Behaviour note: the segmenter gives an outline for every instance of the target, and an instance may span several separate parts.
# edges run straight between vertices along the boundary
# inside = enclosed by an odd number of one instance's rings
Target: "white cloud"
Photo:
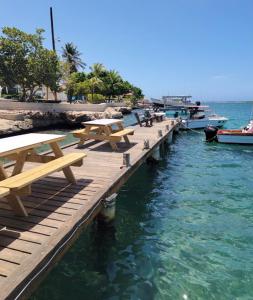
[[[229,78],[229,75],[223,74],[219,74],[212,76],[211,79],[216,80],[221,80]]]

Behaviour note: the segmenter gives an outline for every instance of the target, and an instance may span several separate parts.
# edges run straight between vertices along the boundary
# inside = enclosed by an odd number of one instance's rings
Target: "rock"
[[[45,128],[52,127],[58,125],[79,126],[83,122],[96,119],[107,118],[112,118],[116,119],[124,117],[121,112],[117,111],[113,108],[109,107],[104,112],[100,112],[82,111],[84,112],[76,111],[58,112],[52,111],[48,112],[38,111],[0,111],[2,117],[6,116],[8,119],[0,119],[0,135],[8,134],[30,130],[36,128]]]
[[[104,113],[104,117],[106,118],[110,118],[117,119],[123,118],[123,114],[121,112],[117,111],[113,108],[112,107],[108,107],[108,109],[107,107]]]
[[[130,114],[132,112],[132,108],[130,107],[115,107],[115,109],[117,112],[121,112],[123,115],[128,114]]]

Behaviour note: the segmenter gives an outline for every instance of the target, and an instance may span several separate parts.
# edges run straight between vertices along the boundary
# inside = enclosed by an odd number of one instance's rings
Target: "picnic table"
[[[64,140],[65,135],[31,133],[22,135],[0,139],[0,160],[0,197],[6,197],[10,205],[17,214],[26,216],[27,214],[19,196],[31,193],[31,183],[54,172],[61,170],[63,171],[65,176],[69,182],[75,183],[75,177],[69,165],[75,164],[79,166],[81,165],[81,161],[85,154],[75,153],[71,153],[65,156],[57,142]],[[8,176],[4,166],[3,158],[5,158],[16,161],[12,173]],[[43,145],[49,145],[51,148],[54,155],[43,155],[36,152],[36,148]],[[29,170],[22,173],[25,162],[29,162],[42,163],[43,165]]]
[[[123,138],[128,145],[130,143],[128,135],[134,135],[134,130],[130,128],[124,128],[122,120],[110,119],[96,119],[98,120],[89,121],[81,123],[86,127],[84,129],[78,130],[73,132],[74,136],[80,138],[79,145],[83,145],[85,141],[90,139],[102,141],[108,141],[110,144],[113,150],[118,150],[117,143]]]

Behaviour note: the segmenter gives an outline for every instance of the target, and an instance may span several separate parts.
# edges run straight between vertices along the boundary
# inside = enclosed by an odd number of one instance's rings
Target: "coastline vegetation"
[[[69,102],[78,99],[92,103],[99,103],[109,101],[118,101],[123,100],[130,105],[135,105],[138,100],[143,98],[142,90],[124,79],[116,70],[107,70],[102,63],[96,63],[89,67],[89,71],[85,73],[86,63],[81,60],[81,54],[77,48],[73,43],[66,43],[62,50],[61,56],[57,55],[55,51],[47,49],[43,45],[43,29],[38,29],[32,34],[24,32],[17,28],[3,27],[0,39],[0,86],[11,88],[17,86],[19,87],[15,96],[21,101],[35,101],[38,96],[38,92],[43,86],[52,91],[57,99],[57,92],[65,91]]]

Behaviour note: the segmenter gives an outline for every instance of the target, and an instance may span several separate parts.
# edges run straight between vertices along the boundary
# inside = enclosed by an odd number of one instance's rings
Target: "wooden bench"
[[[31,185],[32,183],[53,173],[62,170],[70,183],[76,183],[75,179],[72,172],[69,167],[81,160],[87,155],[83,153],[70,153],[51,161],[33,168],[23,172],[16,175],[0,181],[0,189],[5,189],[6,194],[10,204],[14,210],[16,214],[20,215],[27,216],[27,213],[20,200],[19,196],[23,194],[31,194]],[[7,192],[9,190],[10,195],[9,197]],[[13,194],[16,197],[13,200]]]
[[[151,127],[153,124],[154,117],[152,117],[148,118],[143,115],[137,114],[139,113],[134,113],[135,117],[136,117],[137,121],[141,128],[143,126],[142,123],[145,123],[146,128],[147,127]]]
[[[83,129],[79,129],[79,130],[72,131],[73,136],[80,139],[79,144],[79,145],[83,145],[83,144],[85,141],[87,135],[85,131],[87,130],[84,127]],[[98,133],[100,129],[98,126],[92,126],[89,131],[94,133]]]
[[[130,143],[128,139],[127,135],[133,135],[134,133],[134,129],[130,128],[126,128],[124,129],[111,134],[110,137],[111,141],[116,142],[120,142],[120,141],[122,138],[123,137],[127,143]]]
[[[6,188],[0,187],[0,198],[8,195],[9,193],[10,195],[10,189]]]
[[[80,138],[80,136],[82,136],[85,132],[85,128],[81,128],[83,129],[76,130],[71,132],[75,137]],[[99,130],[99,127],[95,126],[91,127],[90,131],[94,131],[95,132]]]

